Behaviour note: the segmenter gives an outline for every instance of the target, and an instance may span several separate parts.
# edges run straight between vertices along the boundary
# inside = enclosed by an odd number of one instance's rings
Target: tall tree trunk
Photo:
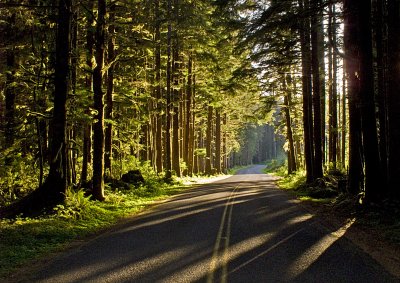
[[[382,173],[384,177],[382,181],[382,186],[387,187],[388,175],[388,141],[387,100],[387,59],[386,55],[387,47],[387,37],[386,39],[387,29],[384,23],[385,14],[384,10],[386,1],[382,0],[376,0],[375,19],[374,24],[376,51],[376,61],[377,71],[376,69],[377,77],[376,81],[377,91],[378,114],[379,122],[379,142],[381,162]]]
[[[92,132],[92,127],[91,122],[85,120],[84,125],[83,134],[82,165],[81,175],[80,182],[81,185],[87,182],[88,174],[88,166],[91,161],[91,157],[92,139],[91,140]],[[94,1],[88,1],[88,5],[86,8],[86,16],[87,20],[86,25],[86,63],[92,72],[93,65],[92,63],[94,40],[94,34],[92,30],[92,26],[94,22],[93,7],[94,9]],[[85,86],[88,94],[92,92],[92,79],[93,75],[91,71],[90,73],[86,75]],[[90,110],[89,108],[84,111],[89,116],[90,114]]]
[[[361,104],[362,126],[362,133],[364,149],[365,167],[365,197],[368,202],[379,200],[382,195],[381,187],[382,177],[382,172],[380,166],[380,160],[377,133],[377,126],[375,106],[374,87],[373,59],[371,26],[371,1],[364,3],[359,3],[359,9],[360,13],[359,24],[360,29],[359,32],[360,39],[359,43],[360,65],[360,88]]]
[[[180,126],[179,119],[179,73],[179,65],[178,61],[179,59],[178,40],[179,39],[175,38],[174,48],[172,78],[174,84],[173,93],[173,103],[172,120],[173,118],[172,125],[172,169],[179,178],[181,176],[180,167],[180,139],[179,130]]]
[[[160,41],[161,39],[160,22],[161,24],[159,5],[159,0],[154,0],[155,20],[155,66],[154,64],[155,72],[155,87],[156,107],[157,111],[156,116],[156,121],[155,148],[156,164],[157,172],[161,173],[163,169],[163,165],[162,146],[162,124],[163,124],[161,111],[162,105],[161,101],[162,97],[161,88],[161,45]]]
[[[221,116],[220,109],[216,109],[215,114],[216,112],[215,126],[216,124],[215,131],[215,165],[216,173],[218,174],[222,173],[221,166]]]
[[[342,122],[341,140],[342,138],[341,145],[341,164],[342,168],[345,168],[346,160],[346,149],[347,121],[347,104],[346,95],[347,97],[346,88],[347,83],[346,76],[346,69],[345,60],[343,60],[343,68],[342,89],[342,119],[341,124]]]
[[[72,10],[72,0],[60,0],[58,9],[59,13],[58,18],[58,24],[56,42],[56,58],[55,77],[54,81],[55,85],[54,105],[52,122],[51,141],[51,158],[49,174],[41,188],[47,192],[47,198],[51,201],[60,201],[64,199],[67,188],[67,142],[66,140],[67,136],[66,132],[67,128],[67,111],[66,107],[67,103],[70,54],[70,41]]]
[[[313,168],[314,178],[321,178],[323,175],[322,160],[323,162],[322,145],[322,139],[321,112],[321,99],[320,80],[320,76],[319,49],[324,48],[319,45],[319,22],[320,16],[318,14],[311,17],[311,38],[312,50],[311,54],[312,66],[312,86],[313,90],[314,126],[313,130],[314,144],[314,163]],[[321,8],[319,6],[319,1],[312,1],[311,7],[316,11]]]
[[[324,11],[322,7],[318,10],[318,30],[317,34],[318,38],[318,57],[319,67],[320,83],[319,81],[320,89],[320,94],[321,102],[320,106],[321,114],[321,135],[322,155],[322,159],[323,157],[322,163],[325,163],[326,159],[326,133],[325,135],[326,127],[326,86],[325,77],[326,73],[325,68],[325,51],[324,16]],[[319,4],[321,5],[321,0],[319,0]]]
[[[171,50],[171,42],[172,30],[171,21],[172,0],[168,0],[167,5],[168,32],[167,33],[167,69],[166,73],[167,73],[166,81],[167,85],[166,96],[166,111],[165,115],[166,117],[165,140],[165,153],[164,157],[165,171],[165,178],[168,183],[172,180],[171,145],[171,94]]]
[[[229,167],[228,166],[228,161],[227,142],[227,133],[226,129],[227,125],[227,115],[228,114],[224,113],[223,118],[223,139],[222,144],[223,142],[222,152],[222,156],[223,160],[222,165],[222,172],[226,174]]]
[[[179,0],[174,0],[174,19],[176,22],[175,28],[173,34],[173,51],[172,80],[174,84],[173,91],[173,109],[172,113],[173,117],[172,154],[172,169],[179,178],[181,176],[180,163],[180,133],[179,135],[180,124],[179,115],[180,111],[179,107],[180,101],[180,87],[179,83],[181,74],[180,73],[180,57],[179,55],[180,51],[180,47],[179,36],[177,26],[178,26],[179,12],[180,7]]]
[[[288,156],[288,174],[291,174],[297,170],[296,165],[295,153],[294,148],[294,142],[293,138],[292,125],[290,112],[291,104],[291,90],[287,87],[287,83],[286,81],[287,77],[284,77],[283,81],[284,83],[284,88],[285,92],[284,97],[284,109],[286,125],[286,134],[289,145]]]
[[[191,51],[189,55],[188,66],[187,84],[186,99],[186,118],[185,133],[184,156],[185,156],[184,160],[187,165],[187,175],[192,176],[193,172],[193,149],[194,143],[193,138],[194,126],[192,121],[193,113],[192,107],[193,101],[193,62],[192,55]]]
[[[114,80],[114,66],[113,62],[115,59],[115,28],[114,24],[115,18],[115,12],[116,4],[114,3],[109,6],[109,18],[110,24],[108,28],[108,46],[107,50],[108,54],[107,58],[108,64],[112,64],[108,67],[107,74],[107,84],[106,99],[105,118],[109,121],[113,119],[113,102]],[[105,131],[105,162],[104,167],[106,176],[110,178],[112,177],[112,150],[113,128],[112,123],[108,122]]]
[[[213,108],[210,104],[208,107],[207,123],[206,136],[206,152],[205,169],[205,173],[208,175],[212,175],[212,128],[213,112]]]
[[[357,47],[359,29],[358,31],[358,11],[357,2],[353,0],[344,0],[344,46],[346,55],[345,60],[346,71],[348,79],[349,114],[349,170],[348,189],[351,194],[359,194],[363,182],[362,161],[361,123],[361,116],[359,106],[359,88],[358,75],[359,71],[358,64],[358,45]]]
[[[96,200],[104,200],[104,158],[105,146],[104,123],[104,93],[102,88],[103,80],[103,73],[105,41],[105,28],[106,6],[106,0],[98,0],[98,12],[96,26],[95,45],[96,47],[95,52],[96,66],[93,72],[94,108],[97,112],[95,116],[96,121],[93,126],[94,133],[93,138],[93,195]]]
[[[303,113],[304,135],[304,150],[306,169],[306,181],[309,183],[315,180],[313,164],[314,160],[314,152],[313,133],[312,110],[311,87],[311,69],[310,46],[310,23],[307,17],[302,20],[301,25],[299,32],[300,34],[301,51],[302,69],[302,82],[303,104]],[[300,10],[304,10],[305,6],[308,7],[309,0],[299,0]]]
[[[389,47],[388,54],[388,116],[389,145],[388,164],[389,186],[390,194],[398,199],[400,198],[400,182],[399,178],[400,174],[400,148],[398,143],[400,140],[400,100],[399,96],[400,92],[400,23],[400,0],[388,0],[388,41],[389,39],[388,46]]]
[[[336,52],[332,50],[334,48],[330,45],[329,69],[330,67],[329,74],[330,83],[329,94],[329,161],[333,166],[333,168],[336,168],[337,158],[338,131],[337,133],[338,126],[337,117],[338,117],[337,110],[338,105],[337,94],[337,57]],[[335,7],[333,3],[329,7],[329,14],[328,33],[333,45],[337,44],[336,43],[336,28],[335,11]]]

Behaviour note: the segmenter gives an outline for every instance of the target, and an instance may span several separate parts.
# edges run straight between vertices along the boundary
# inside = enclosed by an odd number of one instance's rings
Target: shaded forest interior
[[[346,183],[340,192],[357,197],[363,203],[399,200],[400,149],[397,143],[400,139],[400,0],[341,1],[323,0],[246,1],[224,0],[134,0],[130,1],[42,0],[12,0],[0,2],[0,143],[0,205],[5,216],[36,209],[62,201],[68,189],[86,187],[95,200],[104,200],[106,185],[131,170],[152,170],[162,181],[171,182],[175,176],[209,175],[225,173],[230,167],[286,158],[288,174],[304,170],[308,185],[335,171],[345,176]]]

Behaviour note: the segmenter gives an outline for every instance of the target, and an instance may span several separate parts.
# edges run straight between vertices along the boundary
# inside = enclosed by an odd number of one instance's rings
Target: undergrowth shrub
[[[39,176],[38,170],[33,157],[29,155],[23,156],[21,154],[17,154],[12,157],[5,157],[4,155],[0,155],[0,206],[6,206],[25,196],[37,188],[39,185],[38,175]]]
[[[71,189],[68,189],[65,195],[65,199],[64,204],[60,204],[55,207],[54,210],[59,217],[63,218],[67,218],[80,219],[84,217],[88,214],[90,214],[91,204],[90,197],[85,196],[85,192],[82,190],[75,191]]]

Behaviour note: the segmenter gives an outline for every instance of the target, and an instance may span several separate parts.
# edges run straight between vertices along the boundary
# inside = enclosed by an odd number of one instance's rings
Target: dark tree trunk
[[[304,135],[304,150],[306,169],[306,181],[309,183],[315,180],[314,173],[313,163],[314,159],[314,151],[312,114],[311,84],[311,69],[310,46],[310,23],[307,17],[301,21],[301,26],[299,30],[300,36],[301,49],[302,71],[302,82],[303,104],[303,113]],[[300,10],[304,10],[304,5],[308,6],[308,0],[299,0]]]
[[[93,192],[92,192],[95,199],[100,200],[104,200],[104,158],[105,146],[104,123],[104,93],[102,88],[103,82],[103,73],[105,41],[105,27],[106,5],[106,0],[98,0],[98,13],[96,25],[95,45],[96,47],[95,51],[96,65],[93,72],[94,108],[97,112],[95,116],[96,121],[93,126]]]
[[[363,183],[362,160],[361,124],[361,116],[359,106],[360,102],[359,95],[360,89],[358,77],[359,70],[358,66],[359,62],[358,55],[358,48],[357,44],[358,40],[358,11],[357,2],[353,0],[344,0],[344,46],[346,55],[345,60],[346,71],[348,79],[349,114],[349,170],[348,189],[350,193],[355,195],[359,193]]]
[[[288,174],[291,174],[297,170],[296,165],[296,161],[294,147],[294,142],[293,138],[292,125],[290,112],[291,104],[291,90],[287,87],[286,78],[287,80],[286,76],[283,80],[284,82],[284,88],[285,92],[284,97],[284,109],[286,125],[286,130],[287,130],[286,134],[289,145],[288,156]]]
[[[320,105],[321,113],[321,133],[322,155],[322,159],[323,157],[322,163],[325,163],[326,159],[326,137],[325,133],[326,129],[326,86],[325,77],[326,73],[325,68],[325,45],[324,22],[323,8],[320,8],[318,12],[318,34],[317,32],[318,40],[318,57],[319,65],[320,83],[319,81],[320,86],[320,90],[321,106]],[[321,4],[321,0],[319,0],[319,4]]]
[[[172,180],[171,145],[171,95],[172,97],[171,90],[171,38],[172,34],[171,17],[172,4],[171,3],[172,0],[168,0],[167,16],[168,20],[167,45],[167,74],[166,81],[167,85],[166,96],[166,111],[165,115],[166,117],[165,140],[165,156],[164,154],[165,178],[168,183]]]
[[[115,18],[115,8],[116,6],[114,2],[109,8],[109,18],[110,24],[108,28],[108,46],[107,50],[108,54],[107,58],[108,64],[111,64],[107,71],[107,85],[106,98],[105,119],[109,120],[109,121],[113,119],[113,102],[114,80],[114,66],[113,62],[115,59],[115,28],[114,24]],[[112,123],[108,122],[105,131],[105,162],[104,167],[106,176],[110,178],[112,177],[112,150],[113,128]]]
[[[174,43],[173,67],[172,74],[172,80],[174,84],[173,93],[173,98],[172,125],[172,169],[179,178],[181,176],[180,167],[180,151],[179,118],[179,75],[179,65],[178,61],[179,59],[178,40],[179,39],[175,38]]]
[[[220,109],[216,109],[216,115],[215,126],[216,124],[215,131],[215,165],[216,173],[218,174],[222,173],[221,166],[221,116]]]
[[[213,108],[210,104],[208,107],[207,123],[206,138],[206,152],[205,169],[205,173],[208,175],[212,175],[212,128],[213,112]]]
[[[375,19],[374,24],[376,51],[376,64],[377,68],[376,72],[377,77],[376,81],[377,89],[377,100],[379,112],[378,111],[379,123],[379,142],[381,163],[382,173],[384,177],[382,181],[382,186],[387,187],[388,175],[388,149],[387,108],[387,60],[386,54],[387,48],[387,37],[386,39],[387,29],[384,20],[385,9],[384,0],[376,0]]]
[[[228,114],[224,113],[223,118],[223,138],[222,157],[223,158],[222,165],[222,172],[226,174],[229,167],[228,162],[227,143],[227,134],[226,130],[227,122],[227,115]]]
[[[343,63],[343,67],[344,73],[343,71],[342,86],[342,118],[341,125],[342,123],[341,140],[342,138],[341,145],[341,164],[342,168],[345,168],[346,160],[346,149],[347,121],[347,104],[346,95],[347,97],[346,88],[347,81],[346,78],[346,69],[345,60]]]
[[[314,126],[313,130],[314,144],[314,159],[313,170],[314,178],[321,178],[323,175],[322,160],[323,162],[322,145],[322,139],[321,112],[321,101],[320,78],[320,69],[319,56],[321,47],[319,44],[319,20],[320,16],[317,14],[311,17],[311,38],[312,50],[311,54],[312,70],[312,86],[313,92]],[[313,0],[311,6],[316,12],[319,8],[319,1]]]
[[[193,117],[194,117],[192,108],[193,100],[193,64],[192,55],[190,52],[189,56],[188,67],[187,83],[186,100],[186,115],[185,136],[185,140],[184,151],[185,161],[187,165],[187,175],[192,176],[193,172],[193,149],[194,143],[193,139],[194,137],[193,133],[194,133]]]
[[[157,172],[161,173],[163,169],[163,165],[162,146],[162,124],[163,124],[161,111],[162,105],[161,101],[162,97],[161,88],[161,45],[160,41],[161,39],[160,22],[161,24],[159,5],[159,0],[154,0],[155,26],[155,41],[156,45],[155,48],[155,66],[154,64],[155,72],[155,86],[156,108],[156,123],[155,144],[155,155]]]
[[[337,110],[338,105],[337,94],[337,57],[336,52],[332,52],[333,47],[330,47],[329,68],[330,68],[329,73],[330,84],[329,93],[329,161],[333,166],[333,168],[336,168],[337,158],[338,132],[338,123],[337,119],[338,115]],[[334,4],[329,6],[329,27],[328,25],[329,32],[329,36],[334,46],[336,43],[336,27],[335,12],[335,8]]]
[[[388,41],[388,48],[389,46],[388,55],[388,113],[389,149],[388,160],[389,186],[390,194],[399,199],[400,195],[400,145],[399,147],[400,136],[400,74],[400,0],[388,0]]]
[[[64,199],[67,188],[67,147],[66,143],[67,115],[67,111],[66,107],[67,103],[70,54],[70,41],[72,10],[72,0],[60,0],[59,5],[58,25],[56,43],[56,51],[55,84],[54,106],[52,123],[51,140],[51,158],[49,174],[44,184],[44,188],[48,190],[48,194],[52,195],[51,199],[58,201]]]
[[[360,29],[359,31],[360,39],[359,43],[360,65],[360,86],[362,125],[362,132],[365,163],[365,197],[368,202],[372,202],[380,199],[382,195],[381,183],[382,181],[382,172],[380,166],[380,160],[377,133],[377,124],[375,106],[374,88],[373,57],[372,45],[371,4],[370,0],[359,4],[360,18],[359,25]]]
[[[180,61],[179,55],[180,51],[180,47],[179,36],[178,31],[176,27],[173,33],[173,52],[172,79],[174,86],[172,91],[173,93],[173,108],[172,115],[173,123],[172,148],[172,169],[179,178],[181,176],[180,165],[180,134],[179,136],[180,122],[179,115],[180,111],[179,107],[180,101],[180,88],[179,84],[180,80],[180,71],[179,69],[180,65],[179,61]],[[179,4],[179,0],[174,0],[174,19],[177,27],[178,22],[179,12],[180,7]]]
[[[91,122],[85,120],[83,131],[82,165],[80,183],[81,185],[87,182],[88,174],[88,166],[91,161],[92,135],[92,127]],[[88,4],[89,4],[86,8],[86,15],[87,19],[86,26],[86,63],[91,71],[93,66],[92,62],[94,41],[94,34],[92,30],[92,26],[94,22],[93,7],[94,9],[94,1],[89,1]],[[86,75],[85,86],[88,94],[92,92],[92,72]],[[85,111],[88,116],[90,115],[90,110],[86,109]]]

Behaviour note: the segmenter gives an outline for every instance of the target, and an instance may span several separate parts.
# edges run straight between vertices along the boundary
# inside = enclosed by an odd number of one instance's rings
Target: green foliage
[[[298,188],[302,185],[305,184],[306,179],[304,170],[299,170],[293,174],[287,175],[282,179],[278,182],[278,185],[283,188],[286,189],[290,190],[294,190]]]
[[[294,194],[302,200],[314,201],[321,202],[331,202],[341,193],[339,189],[339,182],[345,178],[345,176],[335,171],[335,175],[327,175],[322,178],[318,179],[312,183],[306,183],[306,179],[305,172],[301,170],[293,174],[288,175],[278,182],[279,186],[285,189],[291,190]]]
[[[59,217],[64,218],[83,219],[81,218],[90,215],[90,209],[91,205],[90,198],[85,196],[85,192],[82,190],[75,191],[71,189],[67,189],[66,196],[64,204],[60,204],[55,207],[54,210]]]
[[[11,157],[5,157],[2,155],[0,155],[0,164],[5,164],[0,167],[0,207],[8,205],[26,195],[34,190],[38,187],[38,179],[37,174],[38,174],[33,157],[29,155],[23,156],[19,153]]]
[[[287,160],[279,159],[273,159],[266,162],[266,167],[264,170],[265,173],[271,173],[275,175],[283,177],[286,176],[287,172]]]

